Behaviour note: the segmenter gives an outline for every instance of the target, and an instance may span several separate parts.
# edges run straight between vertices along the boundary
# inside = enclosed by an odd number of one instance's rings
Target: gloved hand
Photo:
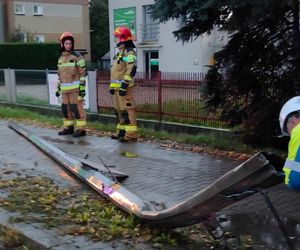
[[[127,93],[127,89],[129,85],[129,83],[125,81],[122,81],[119,91],[119,96],[125,96]]]
[[[85,90],[80,90],[79,92],[79,96],[82,98],[84,98],[86,94]]]
[[[79,96],[83,99],[84,98],[86,94],[85,89],[85,83],[80,83],[79,88]]]
[[[116,94],[115,93],[115,91],[112,87],[110,90],[109,88],[109,93],[112,95]]]
[[[55,95],[58,99],[59,98],[61,94],[61,90],[59,85],[57,88],[57,92],[56,90]]]

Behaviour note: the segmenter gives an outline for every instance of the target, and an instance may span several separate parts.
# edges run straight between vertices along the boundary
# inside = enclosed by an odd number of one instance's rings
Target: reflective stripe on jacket
[[[283,169],[285,173],[285,184],[289,185],[289,177],[292,170],[300,173],[300,124],[297,125],[297,126],[292,129],[290,137],[291,137],[289,142],[288,151],[288,156],[287,158]]]
[[[75,89],[79,89],[80,81],[75,81],[71,83],[61,83],[60,85],[60,89],[63,91],[71,90]]]
[[[122,80],[111,80],[111,82],[109,88],[119,90],[121,88]],[[128,87],[133,87],[134,85],[134,83],[132,82],[130,82]]]
[[[125,80],[128,82],[132,82],[133,84],[133,78],[135,74],[136,68],[136,56],[135,51],[131,48],[126,48],[124,49],[119,51],[115,57],[114,57],[111,70],[111,82],[114,83],[118,83],[113,81],[117,80],[117,81],[121,80]]]
[[[86,72],[85,61],[83,57],[82,57],[80,53],[73,51],[71,52],[62,52],[62,53],[58,60],[58,73],[59,81],[61,88],[62,91],[77,89],[79,88],[79,83],[85,84],[86,76]]]

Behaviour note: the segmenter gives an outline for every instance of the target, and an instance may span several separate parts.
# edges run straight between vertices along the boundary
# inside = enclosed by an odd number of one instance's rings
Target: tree
[[[242,1],[236,0],[226,0],[222,1],[212,0],[156,0],[152,8],[152,16],[162,22],[175,18],[180,18],[184,23],[181,29],[174,31],[174,35],[185,42],[192,38],[208,33],[215,27],[222,31],[230,32],[231,36],[227,45],[220,51],[215,54],[216,63],[207,74],[207,84],[204,92],[206,101],[210,109],[222,109],[222,117],[233,126],[243,123],[248,138],[260,143],[265,143],[279,133],[278,116],[281,106],[285,101],[299,92],[300,81],[299,4],[298,0],[246,0]],[[225,68],[227,72],[227,78],[222,77],[221,73]]]
[[[104,54],[108,52],[109,48],[109,27],[108,4],[108,0],[91,0],[90,3],[90,17],[91,39],[91,47],[92,61],[95,62],[99,61]]]

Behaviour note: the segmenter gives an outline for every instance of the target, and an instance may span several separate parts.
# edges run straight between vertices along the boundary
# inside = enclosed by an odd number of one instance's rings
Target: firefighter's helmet
[[[62,48],[65,46],[63,45],[65,41],[69,39],[70,40],[72,41],[73,47],[74,45],[74,37],[72,33],[68,32],[63,32],[65,33],[62,33],[59,39],[60,41],[61,48]]]
[[[117,27],[114,31],[114,35],[118,37],[120,40],[120,42],[132,41],[132,34],[129,28],[120,26],[121,27]]]
[[[300,96],[295,96],[286,102],[283,106],[280,112],[279,119],[280,127],[283,135],[284,135],[288,136],[288,132],[286,126],[287,117],[292,113],[297,111],[300,110]]]

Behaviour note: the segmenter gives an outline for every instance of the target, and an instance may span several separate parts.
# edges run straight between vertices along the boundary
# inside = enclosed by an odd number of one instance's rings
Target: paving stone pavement
[[[170,149],[159,144],[145,143],[135,143],[123,144],[106,137],[100,137],[89,135],[83,138],[74,138],[70,136],[59,137],[56,130],[29,125],[23,125],[55,146],[71,154],[97,162],[103,161],[108,165],[114,165],[115,169],[126,173],[130,176],[122,184],[145,200],[168,207],[183,201],[216,180],[220,176],[241,163],[234,160]],[[0,139],[1,143],[0,154],[0,168],[17,168],[26,176],[46,176],[54,181],[59,187],[75,187],[79,190],[89,189],[72,176],[68,174],[56,163],[25,139],[7,127],[8,121],[0,120]],[[248,217],[243,223],[254,225],[257,229],[266,227],[265,230],[270,231],[267,226],[272,225],[277,228],[269,209],[261,195],[256,194],[218,212],[218,215],[231,219],[230,223],[225,219],[224,227],[232,228],[237,227],[237,231],[248,228],[243,225],[238,226],[239,222]],[[50,249],[128,249],[127,245],[120,242],[107,243],[99,242],[94,242],[85,237],[61,236],[54,230],[42,230],[40,225],[16,224],[15,226],[33,238],[38,240],[43,239],[42,245]],[[295,236],[295,241],[300,242],[300,210],[300,193],[290,190],[283,185],[279,185],[270,189],[268,193],[273,203],[280,215],[289,226],[288,231]],[[285,249],[285,245],[279,230],[275,229],[274,238],[278,236],[277,249]],[[9,223],[4,220],[12,216],[1,208],[0,213],[0,224]],[[123,156],[124,151],[136,154],[136,158],[128,158]],[[233,226],[234,215],[244,214]],[[152,249],[151,245],[140,245],[136,249]],[[261,241],[266,243],[270,236],[266,237],[261,237]],[[14,178],[13,174],[1,178]]]

